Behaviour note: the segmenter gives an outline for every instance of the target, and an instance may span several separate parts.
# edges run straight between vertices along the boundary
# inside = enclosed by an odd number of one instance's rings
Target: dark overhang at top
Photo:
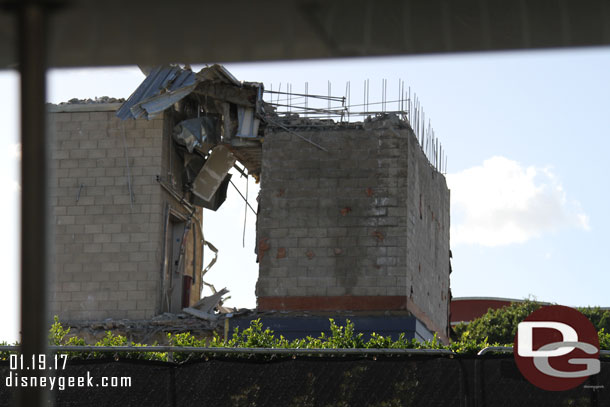
[[[254,2],[242,0],[228,2],[179,0],[171,1],[141,1],[40,0],[49,6],[49,66],[54,67],[122,65],[129,64],[156,64],[178,61],[189,63],[247,61],[416,54],[567,47],[610,45],[610,0],[380,0],[271,0]],[[0,68],[16,67],[17,22],[14,9],[27,1],[0,0]]]

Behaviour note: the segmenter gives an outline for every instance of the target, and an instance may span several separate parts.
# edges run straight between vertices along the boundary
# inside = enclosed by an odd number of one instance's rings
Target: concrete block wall
[[[358,311],[409,310],[432,329],[446,335],[448,322],[449,252],[449,193],[442,175],[431,169],[410,128],[381,124],[366,127],[334,128],[323,131],[299,131],[300,135],[314,141],[329,151],[322,151],[289,132],[281,131],[267,133],[263,147],[263,160],[257,234],[260,268],[257,286],[258,308],[262,310],[352,310]],[[431,208],[419,217],[420,194],[423,208]]]
[[[130,120],[122,121],[114,116],[119,104],[53,105],[49,116],[51,143],[51,160],[50,199],[55,223],[53,234],[55,271],[50,292],[52,312],[64,320],[91,320],[111,318],[147,319],[161,312],[162,290],[163,235],[166,205],[176,206],[176,211],[186,212],[175,200],[160,187],[156,177],[168,173],[168,153],[171,124],[167,114],[151,120]],[[192,259],[192,250],[187,250],[187,265],[195,261],[198,268],[202,260]]]
[[[445,177],[431,167],[415,137],[409,137],[408,146],[408,175],[407,182],[409,186],[407,196],[407,281],[408,305],[413,309],[417,308],[428,316],[438,329],[446,329],[445,335],[449,336],[450,286],[450,192],[447,187]]]

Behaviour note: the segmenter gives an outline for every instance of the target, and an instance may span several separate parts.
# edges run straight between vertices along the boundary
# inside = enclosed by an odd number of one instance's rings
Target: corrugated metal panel
[[[179,89],[175,91],[164,93],[145,100],[133,106],[131,110],[132,115],[136,118],[143,116],[147,118],[151,118],[162,112],[174,104],[178,102],[193,92],[196,85],[195,83],[187,87]]]
[[[191,71],[183,69],[177,66],[164,66],[155,67],[152,71],[115,114],[122,119],[144,117],[149,118],[161,112],[173,104],[185,97],[193,91],[197,83],[196,75]]]

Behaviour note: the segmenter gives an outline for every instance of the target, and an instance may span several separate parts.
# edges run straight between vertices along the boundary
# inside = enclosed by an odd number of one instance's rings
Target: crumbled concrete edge
[[[51,113],[58,113],[81,112],[113,112],[118,110],[123,103],[96,103],[94,104],[47,104],[47,111]]]
[[[47,104],[49,112],[80,112],[103,111],[116,111],[125,102],[125,98],[117,98],[106,96],[84,99],[73,98],[66,102],[62,102],[58,104]]]

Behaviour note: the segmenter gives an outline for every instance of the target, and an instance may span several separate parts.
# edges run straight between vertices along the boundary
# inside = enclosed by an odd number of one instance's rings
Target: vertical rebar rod
[[[424,138],[425,137],[428,144],[428,149],[426,152],[426,157],[428,157],[428,160],[431,161],[430,158],[431,157],[430,150],[431,149],[430,146],[432,143],[432,139],[431,139],[429,134],[424,134]]]
[[[440,153],[440,160],[441,164],[440,165],[441,169],[440,170],[442,174],[443,170],[443,146],[441,143],[440,148],[441,152]]]
[[[388,81],[389,80],[385,79],[383,81],[383,111],[385,112],[388,108]]]
[[[414,130],[417,137],[420,138],[419,135],[417,123],[418,119],[418,113],[417,96],[418,95],[414,94]]]
[[[409,127],[410,125],[412,129],[413,127],[413,109],[411,105],[411,88],[409,85]]]
[[[249,178],[247,174],[246,177],[246,186],[245,197],[244,202],[245,200],[244,216],[244,220],[242,238],[242,248],[245,248],[245,242],[246,226],[247,222],[248,202],[248,196]]]
[[[328,107],[328,118],[330,121],[331,115],[330,113],[331,109],[331,83],[332,82],[328,81],[328,99],[327,103]]]
[[[435,138],[435,149],[434,156],[435,168],[438,168],[438,139]]]
[[[384,82],[383,87],[385,88],[383,91],[383,93],[385,97],[385,101],[384,105],[385,107],[384,112],[388,110],[388,81],[387,78]]]
[[[402,88],[401,87],[402,91],[401,99],[402,97],[401,105],[401,109],[404,121],[409,121],[408,110],[408,97],[406,89],[404,82],[403,81]]]
[[[438,153],[438,139],[435,138],[434,141],[434,168],[436,168],[436,160]]]
[[[434,137],[434,133],[433,135],[430,131],[430,126],[428,126],[428,132],[432,138],[432,162],[434,166],[435,169],[436,167],[436,140]],[[431,119],[428,119],[428,123],[429,121]]]
[[[381,108],[382,112],[385,111],[384,106],[385,100],[384,91],[384,87],[385,79],[382,78],[381,91]]]
[[[351,81],[348,81],[348,100],[347,105],[348,105],[347,109],[348,123],[349,121],[349,117],[351,106]]]
[[[398,95],[397,102],[396,111],[401,112],[402,109],[401,108],[402,94],[401,96],[402,89],[401,85],[401,81],[399,78],[398,87]]]
[[[421,114],[421,110],[419,100],[417,97],[417,117],[416,122],[417,130],[417,134],[422,136],[423,138],[423,135],[421,135],[419,126]]]
[[[379,109],[375,109],[375,110],[379,110],[383,111],[383,104],[384,100],[383,93],[383,83],[384,79],[382,77],[381,92],[381,100]]]
[[[369,108],[369,100],[370,90],[369,85],[369,81],[367,78],[366,83],[366,110],[368,114]]]
[[[399,84],[399,90],[400,94],[399,98],[400,102],[399,105],[399,109],[401,112],[403,118],[404,120],[404,82],[401,78]]]
[[[427,135],[431,140],[431,149],[430,154],[428,158],[433,167],[435,166],[434,153],[435,148],[434,147],[434,143],[435,141],[433,135],[429,132],[428,131]],[[425,128],[425,124],[424,122],[424,126]]]
[[[429,142],[427,138],[425,140],[424,138],[425,145],[424,149],[424,153],[427,157],[428,154],[427,151],[428,153]]]
[[[342,122],[344,118],[344,114],[348,115],[347,116],[347,121],[349,121],[349,102],[350,82],[348,81],[347,80],[346,85],[345,96],[343,100],[343,110],[341,116]]]
[[[436,166],[437,172],[440,168],[440,164],[439,166],[440,161],[441,151],[441,142],[440,144],[437,138],[436,140],[436,146],[437,144],[436,151]]]
[[[419,138],[418,126],[417,121],[418,123],[418,107],[417,96],[418,95],[414,94],[414,130],[417,137]]]
[[[386,111],[387,107],[387,79],[384,79],[384,112]]]
[[[425,125],[424,126],[425,120],[425,114],[422,109],[421,113],[422,117],[420,121],[420,123],[421,129],[420,129],[422,136],[426,136],[425,133],[424,129]]]
[[[363,109],[366,113],[366,79],[363,84],[363,105],[364,107]]]
[[[436,168],[438,171],[439,167],[439,164],[441,156],[441,143],[436,138]]]
[[[432,147],[430,156],[429,157],[430,162],[434,165],[433,153],[434,149],[434,139],[430,132],[427,132],[427,138],[428,136],[431,140],[431,143]],[[425,132],[426,127],[426,123],[424,121],[423,126]]]

